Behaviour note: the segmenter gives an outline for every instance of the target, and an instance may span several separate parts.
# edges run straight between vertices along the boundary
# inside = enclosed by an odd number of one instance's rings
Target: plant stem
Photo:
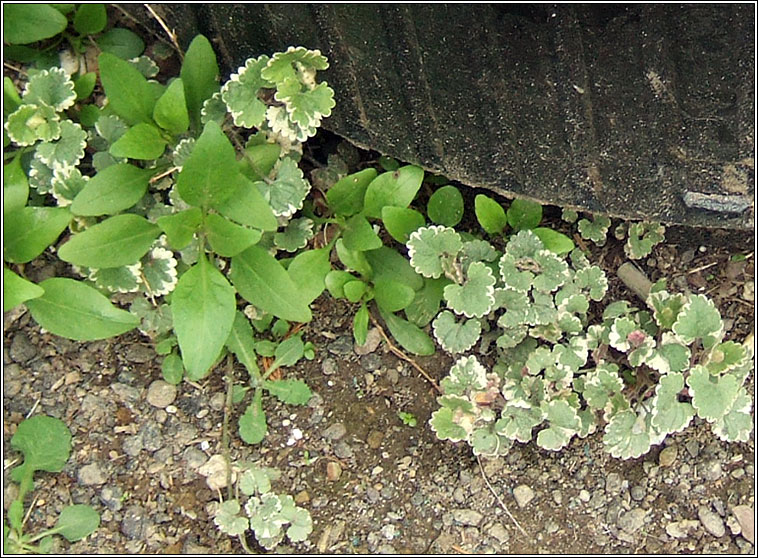
[[[229,420],[231,412],[234,378],[233,361],[231,355],[227,355],[225,380],[227,385],[226,388],[226,396],[222,429],[222,451],[226,462],[227,488],[227,499],[233,499],[231,475],[231,470],[229,426]]]

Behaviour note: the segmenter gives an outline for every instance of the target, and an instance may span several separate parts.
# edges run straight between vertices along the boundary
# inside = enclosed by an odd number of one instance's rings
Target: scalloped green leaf
[[[477,343],[481,333],[481,325],[480,321],[476,319],[462,320],[460,323],[456,321],[455,317],[450,311],[443,311],[436,317],[432,323],[435,338],[442,348],[448,352],[453,354],[467,351]]]
[[[218,269],[201,256],[196,264],[183,274],[172,294],[171,307],[175,331],[188,379],[197,380],[205,377],[216,360],[229,336],[234,321],[236,304],[235,291]]]
[[[744,364],[747,358],[747,351],[744,345],[732,341],[729,341],[719,344],[713,347],[707,357],[706,362],[706,366],[710,373],[715,374],[722,374],[730,371]]]
[[[429,422],[429,424],[432,430],[440,440],[449,440],[452,442],[459,442],[468,438],[468,433],[465,428],[456,423],[454,419],[454,411],[447,407],[443,407],[433,412]]]
[[[52,107],[56,112],[61,112],[71,107],[77,99],[73,83],[67,74],[60,68],[51,68],[36,73],[31,77],[26,85],[22,96],[25,103]]]
[[[75,235],[59,248],[59,256],[62,260],[76,265],[97,268],[117,267],[135,263],[149,250],[154,240],[161,233],[159,228],[142,217],[132,214],[121,214],[109,218]]]
[[[452,263],[463,245],[460,236],[454,229],[434,225],[421,228],[412,233],[407,243],[408,253],[411,265],[416,272],[428,278],[438,278],[451,268]]]
[[[219,504],[214,517],[214,524],[224,533],[231,536],[242,536],[248,530],[250,525],[248,518],[240,515],[241,508],[238,500],[227,500]]]
[[[751,433],[753,429],[753,420],[751,415],[752,403],[752,399],[743,386],[739,391],[729,411],[720,418],[716,420],[712,427],[713,431],[721,440],[729,442],[748,442]]]
[[[651,252],[653,247],[664,240],[665,227],[658,223],[637,222],[629,224],[628,233],[628,238],[624,248],[626,255],[632,259],[640,259],[648,256]]]
[[[364,212],[367,217],[380,218],[382,209],[384,206],[408,207],[415,197],[423,181],[424,171],[419,167],[412,165],[406,165],[393,172],[386,172],[379,175],[368,185],[364,199]]]
[[[24,454],[24,462],[11,471],[11,478],[16,482],[22,483],[31,481],[35,471],[61,472],[70,456],[72,435],[65,423],[58,418],[42,415],[36,415],[20,422],[10,442],[11,446]]]
[[[545,412],[539,407],[533,407],[525,408],[511,404],[507,404],[501,413],[501,417],[495,424],[495,431],[500,434],[512,440],[516,440],[522,443],[527,443],[531,441],[533,437],[533,429],[541,424],[545,418]]]
[[[69,224],[71,219],[71,213],[65,208],[27,206],[3,216],[3,248],[4,260],[15,263],[26,263],[40,255],[46,248],[54,243]]]
[[[655,436],[651,437],[647,422],[649,415],[639,415],[632,410],[628,409],[617,412],[606,426],[603,441],[608,451],[613,457],[625,459],[636,458],[646,453],[655,442]]]
[[[541,408],[549,425],[547,428],[540,431],[537,436],[537,444],[544,449],[555,451],[560,450],[568,444],[573,436],[577,434],[581,428],[581,422],[576,410],[565,400],[553,400],[548,403],[543,402]]]
[[[56,335],[79,341],[89,341],[108,338],[124,333],[139,325],[139,318],[131,313],[115,308],[108,299],[95,289],[81,282],[66,278],[50,278],[38,284],[45,291],[42,296],[25,302],[34,318],[41,327]]]
[[[695,413],[692,405],[687,402],[680,402],[678,398],[680,393],[684,387],[684,376],[679,373],[670,373],[661,377],[655,391],[655,397],[653,401],[652,418],[652,425],[661,432],[674,433],[682,431],[690,424]]]
[[[305,71],[310,70],[314,71],[327,69],[329,65],[326,57],[321,54],[320,50],[309,50],[303,47],[295,47],[289,46],[286,52],[278,52],[274,54],[261,72],[263,78],[272,82],[277,83],[283,82],[289,79],[297,79],[299,74]]]
[[[703,295],[693,295],[680,311],[675,322],[672,327],[673,332],[682,339],[688,345],[697,339],[701,340],[706,349],[711,348],[722,339],[724,328],[720,313],[712,301]]]
[[[607,292],[608,284],[608,280],[602,269],[594,265],[576,271],[574,278],[575,284],[581,289],[588,289],[590,298],[595,301],[601,301]]]
[[[466,282],[462,285],[452,284],[445,287],[443,293],[449,307],[458,314],[464,314],[467,318],[476,317],[482,317],[491,311],[495,301],[494,294],[494,286],[496,281],[491,269],[482,262],[474,262],[468,268]]]
[[[305,86],[297,79],[292,78],[278,84],[275,96],[276,100],[285,104],[288,116],[291,122],[295,123],[301,130],[308,130],[306,137],[316,134],[310,134],[310,129],[319,126],[322,118],[330,116],[332,110],[336,104],[334,97],[334,91],[325,83],[321,83],[313,87]]]
[[[436,190],[430,197],[427,203],[427,214],[433,223],[449,227],[454,227],[461,222],[464,212],[464,204],[463,197],[459,190],[455,186],[447,185]]]
[[[703,365],[697,365],[691,370],[686,382],[689,388],[689,393],[692,398],[692,405],[700,417],[712,422],[722,418],[730,409],[733,405],[740,389],[740,385],[737,379],[731,375],[716,376],[709,373]]]
[[[608,230],[611,223],[609,218],[605,216],[597,215],[594,216],[592,221],[585,219],[581,219],[577,224],[578,230],[583,239],[590,240],[598,246],[604,246],[606,242]]]

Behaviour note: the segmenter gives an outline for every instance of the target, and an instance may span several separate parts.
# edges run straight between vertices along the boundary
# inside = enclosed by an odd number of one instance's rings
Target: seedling
[[[34,475],[36,471],[60,472],[68,461],[71,449],[71,434],[67,426],[57,418],[38,415],[21,422],[11,440],[11,446],[25,455],[23,463],[11,470],[11,479],[19,485],[18,497],[9,505],[7,516],[8,523],[3,522],[3,551],[10,554],[47,553],[51,551],[54,543],[53,535],[60,534],[70,542],[75,542],[91,534],[99,527],[100,519],[98,512],[88,505],[76,504],[63,508],[54,527],[33,535],[23,532],[29,512],[25,516],[24,511],[26,497],[34,490]]]

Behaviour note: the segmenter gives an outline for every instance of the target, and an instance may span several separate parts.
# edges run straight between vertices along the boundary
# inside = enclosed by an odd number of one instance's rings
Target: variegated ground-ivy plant
[[[153,340],[163,360],[164,378],[174,383],[205,378],[226,351],[233,353],[249,372],[253,398],[239,422],[242,438],[251,443],[261,442],[267,429],[261,403],[262,390],[292,404],[304,404],[311,395],[306,383],[295,378],[274,379],[273,372],[312,354],[312,347],[298,333],[290,334],[289,323],[311,320],[310,303],[321,293],[329,267],[329,248],[298,253],[314,234],[313,220],[297,214],[312,188],[299,167],[303,141],[312,136],[334,107],[333,91],[315,75],[329,65],[319,51],[300,48],[250,59],[222,85],[215,55],[209,41],[200,35],[189,44],[179,76],[162,83],[154,79],[158,67],[145,57],[123,59],[124,53],[102,52],[98,58],[99,89],[78,87],[80,79],[59,68],[30,70],[21,94],[9,78],[5,78],[5,131],[9,142],[4,169],[4,311],[24,302],[38,324],[51,333],[81,341],[108,338],[136,328]],[[36,284],[23,277],[22,267],[49,248],[81,277],[53,277]],[[272,326],[276,343],[255,338]],[[258,368],[259,354],[273,359],[265,371]],[[113,304],[128,305],[128,312]]]
[[[467,240],[452,228],[436,225],[416,229],[407,243],[412,268],[428,279],[444,282],[440,287],[446,307],[432,321],[436,341],[451,354],[466,353],[482,339],[496,344],[496,363],[490,371],[474,356],[461,356],[441,383],[440,406],[429,422],[439,439],[469,443],[476,454],[494,456],[506,453],[515,441],[526,443],[535,438],[539,447],[560,451],[576,436],[584,437],[604,427],[604,445],[615,458],[637,458],[672,433],[683,431],[696,415],[706,420],[720,440],[745,442],[752,430],[751,399],[743,384],[753,365],[752,344],[723,340],[724,324],[712,301],[702,295],[671,294],[657,284],[647,301],[653,312],[634,308],[622,301],[607,305],[600,320],[590,320],[590,303],[603,301],[608,285],[604,272],[590,263],[578,249],[565,256],[552,252],[532,230],[523,230],[510,237],[501,254],[485,240]]]

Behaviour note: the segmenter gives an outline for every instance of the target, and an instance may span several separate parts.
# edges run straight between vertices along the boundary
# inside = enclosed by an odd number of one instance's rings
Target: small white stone
[[[513,489],[513,494],[516,501],[519,507],[522,508],[529,504],[533,500],[535,496],[534,492],[529,486],[525,485],[520,485]]]

